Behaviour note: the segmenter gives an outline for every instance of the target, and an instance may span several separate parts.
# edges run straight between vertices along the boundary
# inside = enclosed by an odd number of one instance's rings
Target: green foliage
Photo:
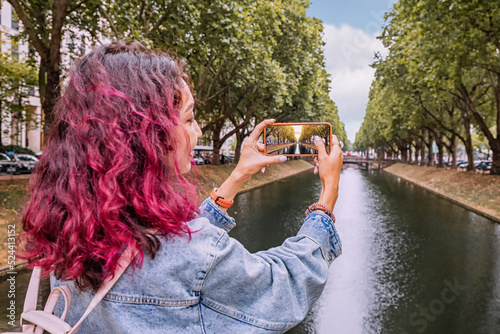
[[[27,101],[29,97],[29,91],[34,88],[37,82],[36,69],[24,60],[20,60],[10,54],[4,53],[0,53],[0,84],[0,123],[4,132],[9,133],[14,120],[18,124],[25,123],[31,126],[36,126],[37,117],[30,112]],[[15,133],[16,129],[12,129]]]
[[[339,137],[346,139],[344,127],[338,118],[337,109],[329,97],[329,76],[325,69],[322,35],[323,27],[320,20],[306,16],[309,0],[187,0],[181,1],[159,0],[118,0],[102,3],[94,0],[84,1],[61,0],[28,2],[17,0],[8,0],[15,8],[24,24],[23,36],[30,41],[41,58],[40,69],[40,91],[46,113],[52,109],[51,99],[58,91],[46,91],[45,87],[54,86],[54,78],[59,78],[60,55],[49,50],[61,50],[54,45],[65,32],[71,40],[78,39],[72,31],[78,29],[85,32],[86,40],[97,41],[100,33],[104,36],[126,39],[136,39],[153,48],[169,49],[186,61],[192,80],[193,93],[197,102],[196,113],[203,132],[211,134],[216,152],[228,137],[235,134],[240,141],[255,124],[266,118],[275,118],[279,121],[326,121],[331,123]],[[79,49],[69,43],[70,54],[78,56]],[[231,125],[229,133],[222,129]]]
[[[340,133],[345,133],[343,126],[338,119],[337,109],[329,97],[329,76],[325,70],[321,21],[305,16],[309,2],[304,0],[282,1],[256,0],[232,0],[167,2],[163,1],[140,1],[118,0],[108,7],[108,30],[120,37],[131,36],[155,47],[167,46],[187,62],[197,103],[197,115],[203,131],[210,131],[215,146],[221,146],[226,138],[235,133],[245,133],[255,124],[266,118],[275,118],[280,122],[306,121],[330,121]],[[222,135],[223,125],[231,123],[233,130]]]
[[[3,153],[13,152],[19,154],[26,154],[35,155],[35,152],[27,148],[17,145],[7,145],[5,146],[0,146],[0,152]]]
[[[75,31],[81,32],[80,41],[84,44],[91,42],[96,42],[101,38],[100,33],[101,20],[100,16],[101,2],[97,0],[32,0],[28,1],[20,0],[7,0],[11,5],[20,21],[19,34],[15,38],[29,43],[30,49],[30,62],[38,64],[38,84],[40,98],[44,115],[44,137],[47,138],[53,123],[53,109],[60,93],[61,83],[61,75],[64,65],[61,61],[62,52],[65,41],[62,36],[69,36],[70,41],[74,40]],[[70,55],[77,50],[69,44]],[[75,56],[82,56],[79,49]]]
[[[298,140],[295,135],[295,131],[293,127],[289,125],[278,125],[276,126],[268,126],[266,129],[266,140],[272,139],[271,140],[275,141],[275,144],[288,143],[294,143]]]
[[[355,148],[365,150],[368,146],[389,148],[394,151],[405,151],[411,144],[417,146],[420,141],[429,146],[434,140],[439,148],[443,145],[452,149],[454,138],[458,138],[465,144],[471,162],[473,146],[471,138],[471,126],[484,135],[494,153],[493,171],[500,173],[500,138],[498,131],[500,120],[500,30],[500,2],[483,0],[400,0],[387,15],[388,22],[379,38],[389,50],[389,54],[385,59],[379,58],[375,63],[376,77],[371,89],[365,120],[356,137]]]
[[[313,143],[312,137],[313,138],[316,136],[327,139],[330,134],[330,128],[327,126],[311,124],[302,126],[301,135],[299,138],[299,142],[308,142]]]

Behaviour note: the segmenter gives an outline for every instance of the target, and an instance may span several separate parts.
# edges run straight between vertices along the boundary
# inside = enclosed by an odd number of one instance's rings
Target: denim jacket
[[[161,248],[153,261],[145,255],[143,266],[132,275],[131,267],[126,271],[83,323],[78,333],[138,333],[142,334],[177,333],[282,333],[301,322],[322,292],[327,279],[328,269],[333,260],[341,254],[341,243],[331,219],[326,214],[316,211],[308,215],[297,235],[286,239],[281,246],[251,254],[236,240],[228,236],[228,232],[235,226],[234,220],[223,211],[208,197],[201,205],[199,216],[188,223],[193,232],[190,240],[188,236],[178,236],[161,240]],[[93,294],[89,292],[78,293],[72,282],[57,281],[52,275],[51,286],[68,285],[73,293],[73,303],[65,320],[72,326],[77,322],[93,298]],[[54,313],[59,316],[62,312],[63,303],[61,298]]]

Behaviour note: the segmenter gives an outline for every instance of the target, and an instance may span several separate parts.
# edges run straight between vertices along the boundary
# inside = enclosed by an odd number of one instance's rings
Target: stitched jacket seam
[[[126,304],[145,304],[150,305],[173,306],[188,306],[195,305],[199,302],[199,298],[187,300],[176,300],[162,299],[150,297],[140,296],[142,297],[136,296],[125,296],[116,294],[112,294],[108,293],[103,299],[109,301],[121,303]]]
[[[212,248],[211,258],[211,262],[209,263],[204,275],[199,285],[198,292],[201,292],[205,280],[213,266],[217,258],[216,251],[218,245],[222,238],[226,232],[223,232],[218,238]]]
[[[211,309],[216,312],[217,312],[234,319],[245,323],[252,326],[264,329],[273,330],[287,330],[292,328],[301,322],[293,323],[273,323],[261,320],[249,315],[245,314],[222,305],[216,302],[206,298],[201,298],[200,303]]]
[[[327,257],[324,250],[323,249],[322,245],[316,240],[313,238],[307,235],[303,234],[299,235],[302,236],[314,242],[319,248],[324,259],[325,259],[326,261]]]

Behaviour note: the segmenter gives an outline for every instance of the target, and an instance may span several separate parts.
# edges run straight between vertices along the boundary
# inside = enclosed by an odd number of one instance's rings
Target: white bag
[[[71,305],[72,297],[71,290],[66,286],[60,286],[53,289],[50,294],[43,310],[36,310],[41,273],[41,267],[34,267],[26,295],[23,310],[20,321],[22,328],[22,332],[5,332],[0,334],[17,334],[21,333],[38,334],[43,334],[44,330],[52,334],[73,334],[77,332],[83,321],[104,297],[124,272],[137,254],[137,250],[132,251],[129,246],[123,253],[118,261],[118,266],[112,279],[107,278],[102,284],[83,315],[76,324],[72,327],[64,321]],[[53,314],[56,305],[61,295],[64,297],[65,305],[62,315],[58,317]],[[27,321],[31,324],[23,324],[23,320]]]

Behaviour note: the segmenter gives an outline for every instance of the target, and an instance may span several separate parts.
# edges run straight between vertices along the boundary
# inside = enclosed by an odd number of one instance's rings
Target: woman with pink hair
[[[335,229],[332,211],[337,199],[342,157],[337,138],[333,136],[334,148],[328,156],[321,140],[315,141],[319,151],[315,173],[319,173],[323,186],[318,203],[312,205],[299,233],[278,247],[252,254],[227,234],[236,223],[226,212],[242,184],[267,165],[287,161],[285,156],[272,157],[264,155],[264,147],[256,141],[264,127],[275,121],[268,120],[258,124],[243,146],[241,159],[228,179],[198,208],[196,194],[196,179],[189,172],[193,164],[191,153],[201,132],[193,113],[194,102],[183,63],[171,55],[146,49],[138,42],[118,41],[95,48],[74,66],[56,108],[54,124],[40,161],[30,183],[31,197],[23,215],[22,253],[31,266],[40,266],[46,275],[50,274],[52,287],[66,285],[73,291],[73,304],[66,318],[68,324],[75,324],[104,280],[115,273],[118,260],[126,247],[139,251],[134,261],[79,328],[81,333],[281,333],[302,321],[313,303],[320,295],[326,282],[329,264],[341,253],[341,244]],[[56,307],[56,314],[62,312],[62,303]]]

